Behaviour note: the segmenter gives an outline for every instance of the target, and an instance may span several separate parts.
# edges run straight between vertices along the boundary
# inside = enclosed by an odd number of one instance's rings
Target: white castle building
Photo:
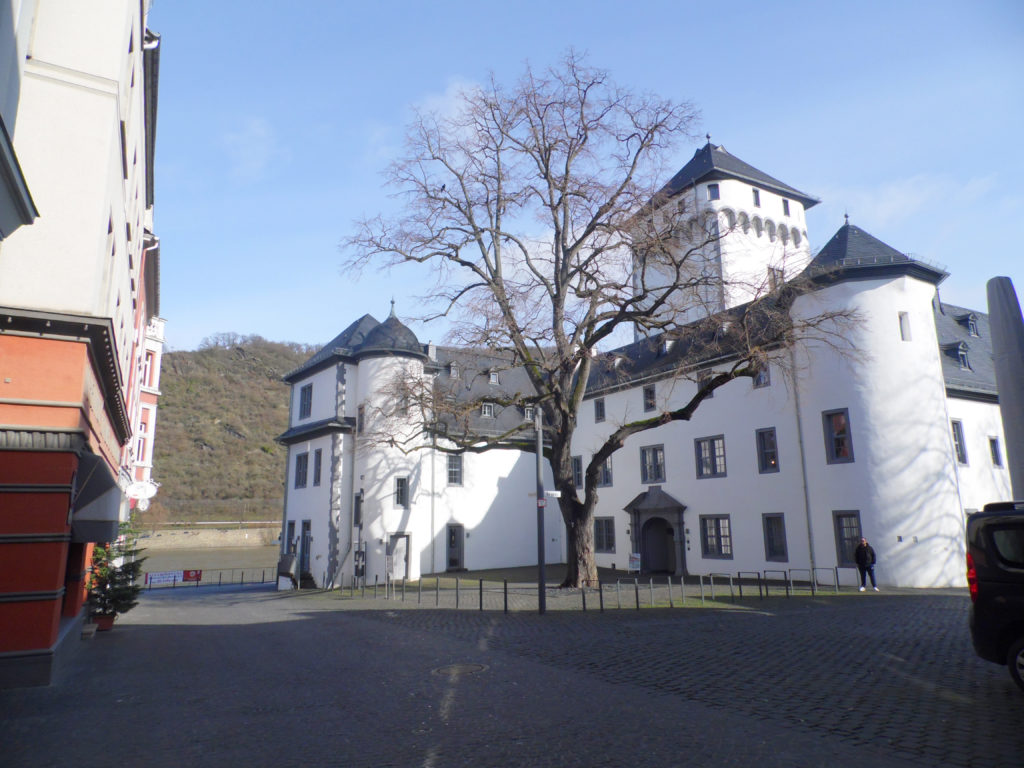
[[[597,566],[625,570],[632,553],[639,553],[642,572],[684,575],[823,570],[852,567],[852,549],[864,534],[878,553],[877,574],[882,585],[928,587],[965,585],[963,530],[966,513],[1011,495],[986,314],[942,303],[937,289],[947,273],[897,250],[847,222],[812,259],[804,212],[818,201],[761,172],[709,142],[664,188],[661,199],[712,219],[725,234],[705,256],[728,287],[700,298],[704,312],[720,311],[752,299],[751,286],[816,275],[816,289],[798,297],[791,313],[808,317],[827,311],[854,312],[858,321],[846,336],[852,355],[814,341],[780,353],[757,380],[732,380],[701,405],[691,422],[675,421],[631,436],[604,467],[595,516]],[[411,452],[366,435],[395,375],[433,382],[481,405],[473,428],[501,430],[532,415],[497,403],[501,393],[528,390],[525,376],[496,356],[423,344],[392,313],[383,323],[365,314],[284,379],[291,385],[289,428],[278,440],[288,448],[280,584],[338,585],[360,575],[370,582],[448,571],[536,564],[535,456],[517,451],[447,454],[426,443]],[[574,441],[574,468],[581,469],[618,423],[682,406],[698,385],[677,375],[679,350],[652,336],[612,351],[592,374]],[[547,562],[565,562],[564,526],[556,504],[547,507]]]

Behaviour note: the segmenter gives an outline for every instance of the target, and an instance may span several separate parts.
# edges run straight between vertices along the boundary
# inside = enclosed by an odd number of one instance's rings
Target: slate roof
[[[414,333],[397,318],[393,312],[387,320],[375,327],[367,333],[363,341],[354,350],[354,356],[358,359],[366,356],[399,354],[405,356],[410,356],[426,359],[422,346]]]
[[[344,359],[357,359],[364,356],[381,355],[399,355],[416,357],[425,360],[427,355],[414,333],[397,318],[393,310],[384,323],[380,323],[371,314],[366,314],[354,322],[301,365],[283,377],[284,382],[292,383],[322,368]]]
[[[935,300],[933,307],[941,363],[947,391],[950,395],[990,401],[998,395],[993,358],[991,333],[988,315],[965,308],[943,303]],[[960,368],[958,349],[960,344],[965,345],[970,369]],[[978,335],[972,336],[969,329],[969,318],[974,319]]]
[[[895,271],[903,271],[937,285],[949,275],[939,267],[903,253],[856,226],[846,222],[833,236],[805,268],[805,274],[812,277],[826,275],[834,279],[845,277],[868,278],[891,275]]]
[[[435,382],[439,390],[455,398],[456,402],[490,402],[494,404],[494,417],[484,417],[478,407],[465,416],[465,423],[459,424],[449,422],[448,429],[460,434],[465,429],[480,435],[498,435],[525,423],[525,414],[522,406],[504,406],[498,401],[530,396],[533,392],[528,375],[522,366],[512,365],[510,356],[494,352],[443,347],[437,347],[436,352],[437,375]],[[493,370],[499,379],[497,384],[490,384],[490,374]],[[453,362],[457,367],[458,377],[452,377],[450,372]],[[525,434],[532,434],[532,429],[527,429]]]
[[[772,177],[732,155],[720,145],[714,145],[708,142],[705,146],[697,150],[692,159],[656,194],[655,199],[674,196],[686,189],[690,188],[700,181],[730,178],[748,182],[754,186],[773,191],[783,196],[799,200],[807,210],[821,201]]]
[[[355,428],[355,419],[348,417],[339,419],[334,417],[305,424],[301,424],[290,428],[276,438],[277,442],[287,445],[308,440],[327,434],[338,432],[353,432]]]

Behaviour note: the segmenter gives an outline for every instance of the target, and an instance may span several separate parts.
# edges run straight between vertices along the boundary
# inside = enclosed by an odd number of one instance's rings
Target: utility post
[[[543,482],[543,448],[541,408],[539,404],[535,407],[534,420],[536,443],[536,486],[538,563],[538,612],[543,615],[546,611],[546,596],[545,585],[546,581],[545,566],[545,544],[544,519],[546,499]]]

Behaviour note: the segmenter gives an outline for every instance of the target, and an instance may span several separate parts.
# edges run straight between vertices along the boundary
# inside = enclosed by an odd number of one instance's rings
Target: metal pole
[[[670,575],[667,579],[669,602],[670,608],[674,608],[672,589],[672,581]]]
[[[483,590],[484,580],[480,578],[479,583],[479,610],[483,612],[484,604],[484,594],[483,596],[484,588]]]
[[[503,588],[504,596],[504,613],[507,614],[508,612],[508,580],[504,578],[504,590]]]
[[[538,612],[543,615],[546,611],[546,597],[545,586],[546,582],[545,563],[545,541],[544,524],[545,502],[542,465],[543,459],[543,442],[541,409],[539,403],[535,407],[534,419],[535,437],[536,467],[537,534],[538,552]]]
[[[598,579],[599,596],[600,612],[603,613],[604,611],[603,585]]]

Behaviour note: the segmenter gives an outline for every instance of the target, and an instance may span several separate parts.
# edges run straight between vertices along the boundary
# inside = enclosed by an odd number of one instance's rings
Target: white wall
[[[958,398],[948,398],[947,405],[950,420],[959,420],[962,425],[967,456],[967,465],[956,463],[957,476],[964,509],[979,510],[987,503],[1010,500],[1012,495],[1006,459],[1006,447],[999,407],[993,404]],[[1002,468],[993,464],[988,438],[997,438],[1002,458]]]

